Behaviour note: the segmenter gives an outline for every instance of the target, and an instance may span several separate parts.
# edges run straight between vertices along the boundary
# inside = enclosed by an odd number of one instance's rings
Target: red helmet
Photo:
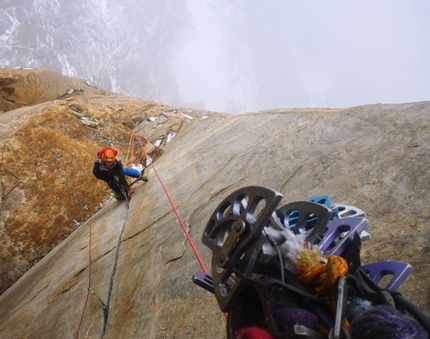
[[[103,153],[101,157],[103,162],[114,162],[115,160],[115,155],[113,151],[109,149]]]

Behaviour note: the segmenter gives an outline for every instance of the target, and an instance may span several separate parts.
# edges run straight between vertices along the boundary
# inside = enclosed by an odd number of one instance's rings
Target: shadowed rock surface
[[[279,109],[234,116],[167,107],[154,103],[112,94],[98,95],[83,93],[37,106],[27,107],[34,115],[22,114],[22,108],[2,114],[18,115],[17,131],[7,136],[2,153],[2,186],[5,193],[13,184],[13,159],[8,158],[12,147],[16,159],[24,158],[24,150],[32,140],[23,137],[31,119],[33,133],[50,121],[55,121],[44,135],[48,139],[53,134],[67,136],[66,130],[57,129],[63,122],[76,127],[74,148],[79,155],[74,161],[78,166],[72,173],[44,169],[50,175],[42,180],[65,185],[64,177],[73,178],[68,185],[81,190],[98,191],[99,195],[90,202],[87,194],[65,195],[38,209],[39,204],[27,205],[30,196],[39,201],[49,194],[40,191],[42,186],[35,183],[34,192],[19,192],[19,197],[12,198],[12,193],[2,200],[2,242],[20,229],[30,228],[30,219],[15,223],[13,229],[8,228],[15,215],[27,214],[35,219],[33,228],[41,227],[51,218],[37,219],[49,206],[52,215],[78,203],[93,204],[80,216],[89,215],[87,221],[62,233],[63,240],[0,296],[0,337],[5,338],[70,338],[77,335],[81,338],[225,338],[225,320],[213,295],[192,284],[190,276],[201,268],[187,241],[162,185],[167,189],[206,266],[210,272],[211,252],[201,242],[202,232],[213,211],[228,194],[244,186],[259,185],[276,189],[284,195],[281,204],[326,194],[335,202],[353,205],[366,212],[372,239],[362,244],[362,263],[384,260],[407,261],[414,267],[412,273],[399,291],[428,315],[430,311],[429,253],[430,187],[429,147],[430,143],[430,102],[389,105],[378,104],[346,109]],[[106,198],[108,190],[92,177],[91,169],[95,153],[107,136],[126,155],[130,133],[129,128],[158,151],[154,165],[147,168],[149,182],[137,184],[129,207],[123,202],[109,201],[99,210],[95,206]],[[52,222],[49,229],[53,234],[61,230],[73,218],[79,219],[79,207],[73,207],[73,214]],[[70,156],[70,150],[60,148],[68,142],[62,141],[54,146],[62,163]],[[43,144],[32,144],[32,150],[43,158],[49,147]],[[30,157],[20,166],[29,170],[23,176],[30,178],[35,169]],[[25,250],[19,246],[16,252],[10,251],[10,261]],[[81,121],[85,116],[95,124],[90,127]],[[50,188],[57,196],[62,189]],[[22,116],[32,116],[23,123]],[[168,143],[168,135],[175,135]],[[6,165],[11,173],[6,176]]]

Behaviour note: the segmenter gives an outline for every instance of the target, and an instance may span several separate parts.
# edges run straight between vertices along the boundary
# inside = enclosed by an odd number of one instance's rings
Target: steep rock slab
[[[124,164],[146,162],[147,154],[154,161],[162,155],[163,150],[154,144],[167,145],[169,135],[180,130],[183,122],[192,119],[193,112],[184,109],[174,108],[135,98],[126,97],[89,88],[82,91],[61,92],[58,88],[80,84],[77,79],[71,79],[49,70],[0,70],[15,80],[3,85],[4,92],[13,95],[6,99],[16,107],[42,101],[36,105],[17,108],[0,114],[1,177],[0,184],[1,197],[0,240],[1,247],[0,256],[0,294],[4,291],[26,271],[63,240],[105,202],[109,193],[107,185],[93,178],[92,169],[97,151],[102,147],[113,146],[119,150],[119,157]],[[48,92],[35,101],[31,99],[33,94],[40,90]],[[28,96],[29,100],[24,102],[18,98]],[[139,136],[132,130],[137,127],[140,131]],[[154,143],[145,138],[146,133]]]
[[[186,240],[158,178],[162,179],[206,265],[210,271],[211,253],[200,241],[206,222],[218,204],[230,193],[245,186],[254,185],[268,186],[284,193],[282,204],[323,194],[329,194],[333,201],[355,206],[365,211],[370,223],[371,241],[363,243],[363,263],[381,260],[398,260],[410,262],[414,269],[412,275],[402,286],[400,291],[430,316],[428,248],[429,234],[427,229],[430,212],[428,205],[430,190],[429,174],[430,102],[399,105],[373,105],[340,110],[277,110],[231,117],[214,115],[208,119],[193,119],[182,125],[180,133],[164,148],[164,153],[150,170],[152,180],[137,187],[125,220],[124,229],[118,221],[116,232],[107,232],[104,223],[123,214],[117,209],[125,207],[113,202],[94,215],[92,222],[94,255],[91,282],[93,289],[105,303],[109,300],[108,319],[104,322],[102,306],[97,298],[91,295],[79,328],[88,283],[88,252],[83,250],[88,244],[89,220],[84,224],[0,297],[0,303],[8,308],[0,313],[0,336],[7,338],[17,338],[19,333],[32,334],[28,337],[71,337],[78,327],[82,337],[126,338],[225,338],[225,321],[212,295],[191,283],[192,272],[201,269]],[[73,262],[78,270],[68,276],[66,267]],[[33,300],[46,305],[40,311],[34,307]],[[61,303],[47,302],[61,297]],[[55,273],[47,267],[55,263]],[[117,233],[122,232],[120,245]],[[111,274],[114,262],[117,270]],[[54,278],[59,276],[65,278],[60,281]]]
[[[108,214],[102,211],[95,215],[90,222],[79,228],[64,242],[58,246],[52,251],[35,267],[22,276],[19,282],[2,295],[4,302],[0,311],[1,317],[7,321],[2,326],[3,338],[57,338],[66,337],[66,333],[73,333],[78,329],[79,319],[71,314],[78,315],[84,305],[85,297],[89,283],[89,272],[93,282],[90,286],[107,305],[110,283],[114,270],[116,250],[121,233],[124,227],[127,214],[127,206],[112,201],[106,210]],[[86,315],[86,319],[99,333],[103,330],[104,322],[102,307],[97,297],[89,298],[88,308],[94,311]],[[90,229],[92,225],[97,225],[97,231],[90,235],[93,246],[89,252]],[[19,284],[26,284],[29,293],[23,293]],[[36,280],[33,274],[35,269],[41,274]],[[93,262],[89,268],[90,257],[89,253]],[[100,263],[104,268],[100,270]],[[50,322],[53,326],[47,326]]]

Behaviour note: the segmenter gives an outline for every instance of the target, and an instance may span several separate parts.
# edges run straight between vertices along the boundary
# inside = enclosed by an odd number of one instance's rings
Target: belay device
[[[403,320],[410,327],[396,330],[415,331],[416,335],[409,338],[427,338],[430,333],[430,321],[420,310],[396,291],[412,270],[408,263],[388,261],[361,265],[360,256],[361,241],[369,235],[365,230],[369,223],[364,212],[352,206],[331,203],[329,196],[316,197],[306,201],[293,202],[277,208],[282,197],[281,193],[267,187],[251,186],[237,190],[224,199],[210,216],[201,240],[212,252],[212,273],[195,272],[192,282],[215,294],[220,309],[228,314],[227,323],[227,338],[233,339],[240,330],[253,327],[264,329],[274,338],[333,338],[337,339],[362,338],[360,331],[376,329],[380,324],[366,324],[366,312],[374,311],[383,314],[393,312]],[[302,274],[303,279],[299,282],[297,271],[284,263],[293,250],[287,239],[288,232],[304,239],[304,246],[315,250],[304,252],[316,257],[320,255],[325,264],[324,282],[320,283],[313,279],[308,286],[303,281],[309,282],[312,275],[322,267],[320,263]],[[336,279],[334,287],[324,294],[323,289],[331,273],[336,273],[335,260],[345,262],[346,271]],[[380,287],[378,283],[390,276],[390,280],[385,287]],[[372,338],[372,333],[367,333],[364,337]],[[375,316],[368,316],[374,322]]]

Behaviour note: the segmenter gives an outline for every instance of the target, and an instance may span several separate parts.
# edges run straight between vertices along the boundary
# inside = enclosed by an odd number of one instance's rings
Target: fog
[[[58,0],[0,0],[2,11],[0,15],[0,67],[49,67],[60,71],[66,75],[82,78],[108,90],[152,100],[169,105],[237,114],[276,108],[295,108],[316,107],[339,108],[378,103],[400,103],[430,100],[430,2],[422,0],[406,1],[343,1],[235,0],[139,0],[78,0],[68,3]]]

